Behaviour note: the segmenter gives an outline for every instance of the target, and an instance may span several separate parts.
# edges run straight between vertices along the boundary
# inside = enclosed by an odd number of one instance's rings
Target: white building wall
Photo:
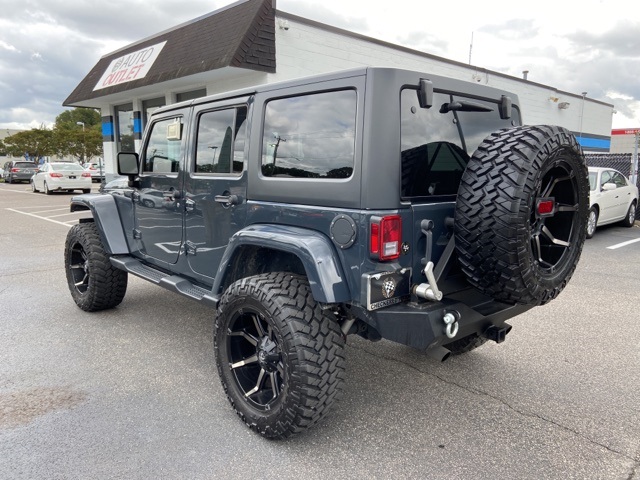
[[[584,98],[584,118],[582,114],[582,96],[559,91],[553,88],[516,78],[497,75],[465,65],[432,58],[387,46],[293,20],[288,16],[284,18],[276,18],[276,39],[277,73],[271,76],[270,81],[287,79],[362,66],[387,66],[412,69],[472,82],[477,82],[514,92],[519,98],[523,113],[523,121],[527,124],[549,124],[560,125],[576,133],[582,131],[591,135],[609,137],[611,132],[612,106]],[[559,109],[558,105],[564,102],[570,103],[567,109]],[[288,29],[281,28],[286,23]]]
[[[137,93],[131,92],[133,99],[101,104],[102,116],[113,115],[113,106],[132,101],[136,110],[140,110],[142,100],[164,94],[168,104],[175,102],[176,93],[206,87],[207,94],[216,94],[261,84],[287,80],[316,74],[366,66],[384,66],[410,69],[471,82],[478,82],[515,93],[519,98],[524,123],[529,125],[540,124],[560,125],[579,135],[582,131],[585,136],[610,137],[613,107],[587,98],[519,78],[499,75],[471,66],[396,48],[392,45],[371,41],[364,37],[344,33],[337,29],[300,21],[286,14],[276,17],[276,73],[270,74],[229,67],[225,69],[208,72],[150,87]],[[116,172],[116,142],[105,142],[104,158],[107,172]],[[569,104],[564,110],[558,107],[565,102]],[[136,148],[140,149],[140,142],[136,140]]]

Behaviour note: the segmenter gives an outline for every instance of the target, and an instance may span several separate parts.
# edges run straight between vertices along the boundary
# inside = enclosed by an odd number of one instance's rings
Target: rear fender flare
[[[245,246],[260,247],[285,252],[295,255],[301,262],[304,268],[315,300],[322,303],[338,303],[350,301],[351,297],[347,282],[340,261],[330,240],[325,236],[318,232],[298,227],[275,225],[253,225],[237,232],[231,237],[218,269],[213,286],[213,292],[219,292],[225,283],[225,274],[237,250]]]

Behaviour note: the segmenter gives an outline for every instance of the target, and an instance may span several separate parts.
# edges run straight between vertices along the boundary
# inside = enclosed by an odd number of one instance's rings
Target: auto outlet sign
[[[93,90],[97,90],[117,85],[145,77],[158,57],[162,49],[167,41],[149,46],[137,51],[128,53],[117,58],[112,61],[96,85]]]

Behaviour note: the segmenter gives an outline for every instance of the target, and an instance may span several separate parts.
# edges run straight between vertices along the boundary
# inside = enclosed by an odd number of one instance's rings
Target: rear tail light
[[[64,176],[60,173],[52,172],[49,175],[51,176],[49,177],[60,178]]]
[[[87,172],[85,172],[80,176],[85,177],[91,177],[91,174]]]
[[[13,168],[12,167],[11,172],[15,173],[20,171],[20,169],[18,168]]]
[[[370,227],[370,252],[371,256],[382,261],[394,260],[399,258],[401,250],[402,228],[401,216],[397,215],[392,215],[383,217],[372,217]]]

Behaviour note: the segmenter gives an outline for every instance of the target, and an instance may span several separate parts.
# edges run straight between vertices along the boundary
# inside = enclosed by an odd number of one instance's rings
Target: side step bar
[[[181,276],[168,274],[162,271],[147,265],[142,264],[139,260],[129,256],[112,256],[110,259],[112,265],[116,268],[120,269],[158,285],[166,289],[213,307],[217,307],[219,300],[219,296],[213,295],[211,291],[196,285]]]

